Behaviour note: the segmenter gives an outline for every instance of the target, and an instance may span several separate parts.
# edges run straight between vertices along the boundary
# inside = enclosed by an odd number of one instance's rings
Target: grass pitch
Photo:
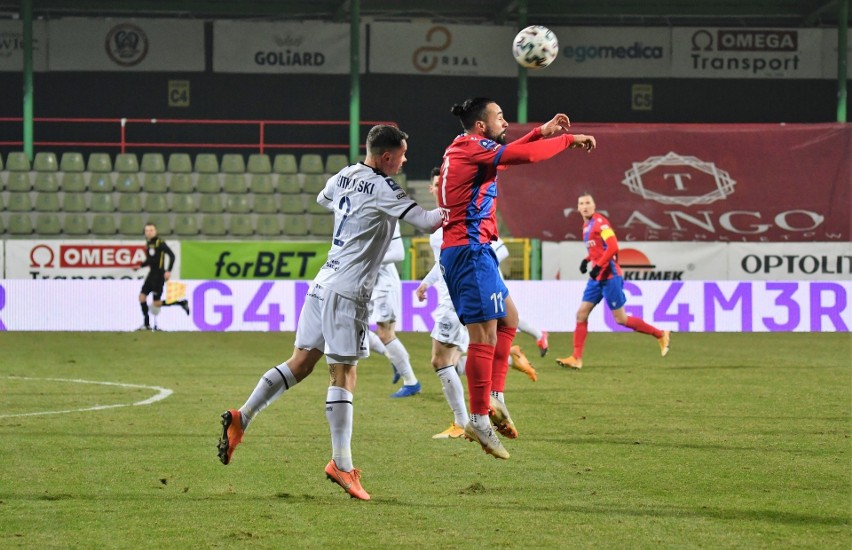
[[[323,468],[330,456],[330,437],[323,407],[327,377],[324,365],[257,417],[227,468],[215,457],[222,410],[241,406],[263,372],[291,355],[292,333],[0,333],[0,465],[0,548],[287,548],[292,547],[429,548],[849,548],[851,504],[852,337],[848,334],[674,334],[671,355],[661,360],[655,340],[636,334],[590,334],[582,372],[562,371],[553,360],[570,353],[570,334],[551,335],[551,354],[541,360],[529,336],[517,337],[541,374],[537,384],[515,371],[509,372],[507,402],[520,432],[519,440],[504,440],[512,459],[496,461],[471,442],[431,440],[452,418],[430,365],[428,334],[401,334],[424,389],[420,396],[392,401],[389,365],[377,355],[362,363],[355,399],[354,459],[373,501],[357,502],[324,478]],[[168,388],[175,393],[154,404],[52,414],[32,414],[136,403],[154,396],[156,389],[52,380],[108,382]]]

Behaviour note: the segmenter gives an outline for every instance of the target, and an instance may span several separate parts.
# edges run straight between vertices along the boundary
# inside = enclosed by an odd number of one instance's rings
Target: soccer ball
[[[546,27],[538,25],[531,25],[521,30],[514,39],[512,49],[513,56],[521,66],[532,69],[539,69],[549,66],[557,57],[559,50],[558,40],[555,34]]]

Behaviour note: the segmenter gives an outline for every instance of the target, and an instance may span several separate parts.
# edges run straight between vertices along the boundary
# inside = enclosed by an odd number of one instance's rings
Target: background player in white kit
[[[353,422],[353,398],[358,360],[369,355],[366,339],[368,331],[368,306],[381,262],[391,241],[396,220],[403,220],[426,232],[431,232],[441,225],[440,210],[425,211],[389,176],[397,174],[406,160],[407,134],[392,126],[380,125],[370,129],[366,143],[367,154],[364,161],[344,168],[330,179],[317,198],[317,202],[334,210],[334,232],[327,260],[310,286],[298,323],[293,354],[288,360],[265,373],[240,410],[230,409],[222,414],[223,433],[218,445],[219,458],[225,464],[229,463],[251,420],[278,397],[311,374],[315,365],[325,353],[329,365],[330,381],[326,399],[326,414],[331,430],[332,458],[325,467],[325,474],[354,498],[369,500],[371,496],[361,487],[359,470],[354,468],[351,453],[351,441]]]

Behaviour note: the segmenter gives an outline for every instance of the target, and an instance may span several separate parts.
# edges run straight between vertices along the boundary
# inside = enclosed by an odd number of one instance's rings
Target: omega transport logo
[[[714,32],[702,28],[693,33],[690,57],[692,70],[706,72],[717,72],[724,71],[757,75],[781,75],[799,70],[800,66],[798,31],[791,29],[762,30],[758,29],[719,29]]]
[[[135,66],[144,60],[147,55],[149,47],[149,41],[147,36],[141,28],[135,25],[127,23],[122,23],[112,28],[108,33],[105,40],[106,53],[112,61],[121,66],[126,67]]]
[[[111,245],[77,244],[53,244],[37,243],[31,249],[29,255],[29,275],[34,279],[109,279],[122,278],[127,279],[140,278],[140,276],[127,274],[117,277],[110,275],[98,275],[98,270],[108,270],[113,273],[130,268],[146,260],[146,247],[142,245]]]

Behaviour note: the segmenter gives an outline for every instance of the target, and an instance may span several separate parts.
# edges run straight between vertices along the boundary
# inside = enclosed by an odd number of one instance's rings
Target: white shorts
[[[432,339],[445,344],[457,346],[462,353],[466,353],[469,342],[469,336],[467,328],[461,323],[454,309],[451,305],[445,305],[441,304],[435,311],[433,318],[435,323],[431,335]]]
[[[295,342],[295,347],[299,349],[319,349],[324,351],[328,363],[338,363],[357,365],[358,359],[368,357],[370,352],[365,338],[369,329],[367,304],[356,302],[319,285],[312,284],[306,296],[304,305],[298,320]]]
[[[377,292],[374,292],[370,305],[370,315],[369,320],[371,324],[380,323],[390,323],[396,321],[401,318],[400,303],[400,293],[398,289],[394,288],[393,290]]]

